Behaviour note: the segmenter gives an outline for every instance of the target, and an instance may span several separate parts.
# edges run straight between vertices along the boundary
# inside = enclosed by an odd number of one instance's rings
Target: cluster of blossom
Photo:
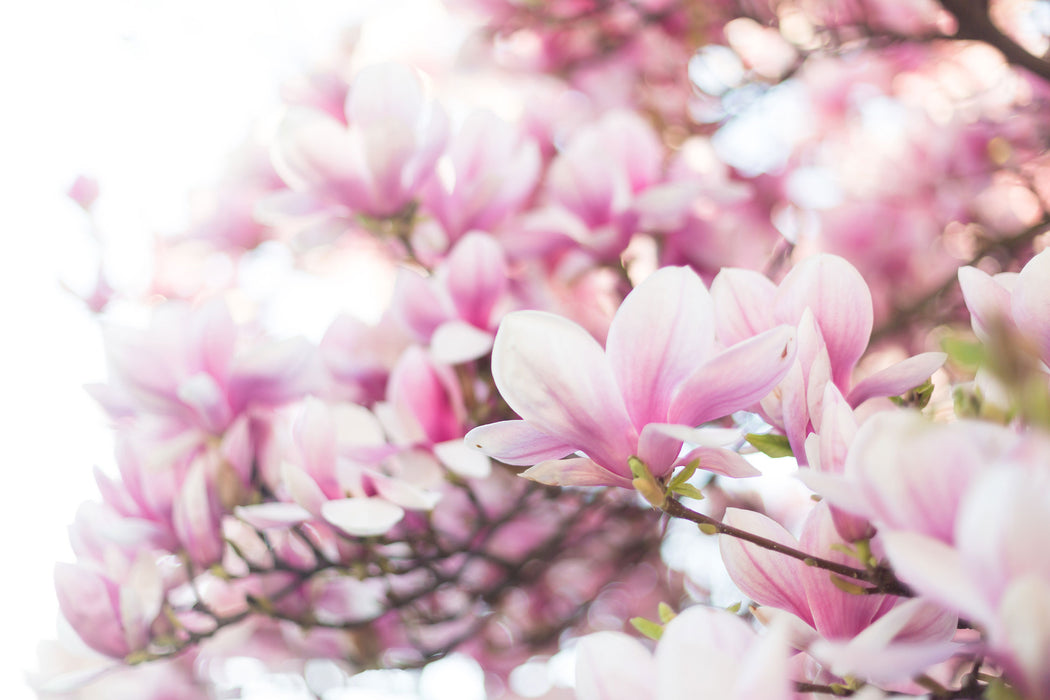
[[[127,328],[105,318],[107,307],[136,295],[101,284],[88,303],[103,315],[111,379],[91,390],[115,426],[117,474],[97,473],[101,502],[84,504],[70,532],[77,563],[57,565],[55,578],[62,615],[75,635],[44,650],[40,692],[65,697],[112,697],[133,682],[138,697],[197,697],[231,691],[232,662],[250,656],[275,673],[298,672],[303,693],[321,696],[366,668],[418,668],[455,650],[472,655],[489,674],[490,693],[515,697],[508,674],[531,658],[575,645],[580,698],[912,696],[1050,698],[1050,562],[1038,540],[1050,525],[1050,254],[1031,246],[1044,229],[1046,84],[984,46],[944,37],[972,24],[961,3],[776,3],[775,12],[727,3],[576,1],[539,4],[477,0],[497,40],[484,72],[522,80],[508,117],[441,98],[478,79],[391,63],[356,66],[353,57],[288,89],[286,110],[270,141],[250,149],[185,236],[159,241],[148,328]],[[256,280],[276,254],[310,279],[337,279],[375,267],[376,319],[333,314],[318,342],[286,337],[271,313],[278,301]],[[718,539],[719,561],[744,605],[726,611],[661,561],[662,522],[692,523]],[[876,347],[872,333],[957,321],[968,308],[978,343],[948,337],[944,352],[911,352],[915,337]],[[764,111],[803,105],[805,127],[763,142]],[[758,452],[798,463],[794,487],[771,485]],[[1035,38],[995,30],[990,45],[1038,48]],[[89,210],[97,192],[82,181],[71,194]],[[337,677],[309,672],[320,658],[337,663]],[[944,293],[957,276],[966,306]],[[975,382],[939,391],[979,366]],[[998,3],[1006,20],[1023,11]]]

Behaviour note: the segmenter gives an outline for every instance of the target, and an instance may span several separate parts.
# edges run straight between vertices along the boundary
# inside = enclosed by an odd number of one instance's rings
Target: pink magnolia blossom
[[[976,479],[997,461],[1025,450],[1025,443],[1013,432],[990,423],[964,420],[949,424],[936,424],[915,411],[882,412],[871,417],[858,429],[839,477],[810,474],[804,480],[820,492],[829,503],[868,520],[881,532],[899,530],[919,533],[951,544],[960,501]]]
[[[471,232],[461,239],[428,279],[406,268],[400,269],[390,312],[420,343],[429,344],[431,354],[437,361],[447,364],[457,364],[479,358],[490,351],[500,318],[512,302],[508,294],[509,276],[507,263],[502,249],[494,239],[480,232]]]
[[[611,324],[605,351],[588,333],[571,321],[545,312],[526,311],[509,314],[500,327],[493,352],[493,378],[502,395],[522,419],[479,427],[467,434],[467,443],[508,464],[535,465],[524,476],[546,483],[565,485],[615,485],[629,487],[632,478],[628,462],[633,455],[641,459],[658,478],[668,475],[674,467],[700,457],[702,467],[729,476],[750,476],[758,473],[735,453],[704,446],[679,459],[683,442],[708,443],[691,428],[742,409],[765,395],[783,376],[793,359],[795,334],[789,327],[779,327],[719,352],[715,345],[712,300],[697,275],[687,268],[665,268],[652,275],[625,299]],[[559,459],[579,450],[583,455],[564,460]]]
[[[772,629],[760,636],[743,620],[728,612],[698,605],[686,609],[668,622],[653,654],[637,639],[618,632],[601,632],[582,638],[577,646],[576,691],[579,700],[619,700],[623,698],[654,700],[685,700],[699,696],[732,700],[787,700],[796,696],[788,674],[788,647],[783,628]]]
[[[1050,276],[1050,250],[1044,250],[1029,261],[1019,273],[1002,273],[993,277],[974,267],[962,267],[959,271],[959,280],[966,304],[971,314],[974,331],[980,338],[987,340],[988,334],[996,329],[996,324],[1006,324],[1015,328],[1032,341],[1039,358],[1046,365],[1050,365],[1050,285],[1046,284]]]
[[[448,123],[444,111],[426,99],[421,81],[411,69],[397,64],[380,64],[363,69],[354,79],[345,103],[346,125],[322,112],[307,108],[291,109],[282,126],[274,148],[275,167],[292,189],[302,193],[319,207],[333,206],[374,217],[387,217],[398,213],[415,197],[426,180],[430,178],[447,139]]]
[[[827,571],[809,566],[798,560],[757,546],[746,541],[723,536],[720,540],[720,549],[730,575],[743,592],[760,604],[778,609],[792,615],[792,643],[799,648],[805,648],[820,639],[835,641],[853,639],[905,600],[891,595],[859,595],[842,590],[834,585]],[[836,531],[826,506],[820,505],[807,517],[799,541],[772,520],[756,512],[728,509],[724,519],[727,524],[804,552],[845,565],[853,565],[856,560],[833,548],[844,543]],[[884,642],[937,645],[944,660],[955,650],[942,644],[951,639],[956,627],[955,617],[931,604],[915,609]]]
[[[719,337],[723,343],[736,343],[779,324],[798,325],[799,351],[779,390],[762,403],[763,412],[770,422],[785,431],[797,459],[805,460],[804,442],[809,432],[818,432],[825,385],[831,381],[842,393],[852,408],[870,398],[901,394],[921,384],[945,361],[944,353],[922,353],[885,369],[854,385],[851,377],[858,361],[867,349],[873,322],[871,295],[862,277],[848,261],[837,256],[822,254],[807,259],[795,266],[778,287],[758,272],[740,269],[723,269],[712,283],[712,293],[716,306]]]
[[[1050,557],[1046,555],[1045,536],[1050,529],[1050,473],[1047,469],[1048,445],[1044,442],[1024,458],[1004,462],[977,477],[963,495],[954,524],[954,546],[923,533],[900,530],[882,533],[889,559],[901,578],[919,591],[975,623],[983,631],[989,653],[1026,698],[1050,699],[1050,672],[1045,662],[1050,650]]]
[[[452,140],[447,152],[437,164],[437,177],[431,178],[423,190],[424,209],[436,218],[450,242],[454,242],[470,230],[491,231],[507,217],[517,212],[530,196],[538,181],[541,162],[539,149],[535,142],[526,138],[514,127],[486,110],[469,115]]]

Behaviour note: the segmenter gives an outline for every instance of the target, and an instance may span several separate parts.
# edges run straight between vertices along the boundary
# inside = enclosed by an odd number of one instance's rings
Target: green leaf
[[[677,486],[688,481],[695,473],[699,466],[700,460],[697,458],[682,468],[678,473],[673,476],[668,485],[669,490],[673,490]]]
[[[975,370],[987,360],[987,350],[981,343],[954,337],[946,337],[941,340],[942,349],[946,352],[953,363],[961,367]]]
[[[703,494],[700,489],[691,484],[685,483],[684,484],[680,484],[672,488],[673,492],[682,496],[696,500],[703,500],[704,498]]]
[[[666,624],[676,617],[676,614],[670,606],[667,603],[661,602],[658,605],[658,614],[660,619],[663,624]]]
[[[775,458],[793,456],[793,452],[790,446],[787,436],[769,433],[765,434],[758,434],[750,433],[746,435],[746,440],[757,449],[768,456]]]
[[[635,617],[630,619],[630,623],[643,635],[651,639],[658,641],[661,637],[663,633],[663,626],[660,624],[642,617]]]

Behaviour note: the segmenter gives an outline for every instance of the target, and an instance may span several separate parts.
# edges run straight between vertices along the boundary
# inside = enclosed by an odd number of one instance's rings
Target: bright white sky
[[[55,636],[55,605],[51,573],[54,560],[71,558],[65,531],[81,501],[95,496],[91,467],[111,464],[109,435],[102,416],[80,387],[105,378],[102,354],[94,320],[57,284],[60,277],[76,284],[92,273],[94,254],[85,217],[63,195],[78,172],[94,174],[103,186],[98,215],[104,232],[132,256],[146,250],[150,231],[175,229],[185,215],[188,190],[209,183],[254,120],[274,109],[279,81],[300,73],[335,46],[340,31],[370,6],[397,7],[405,2],[252,0],[36,0],[4,4],[0,12],[0,201],[4,243],[0,251],[0,321],[4,340],[0,368],[0,432],[3,436],[5,486],[0,497],[0,524],[4,543],[1,588],[4,605],[0,643],[0,689],[8,700],[34,697],[23,681],[23,669],[34,666],[36,640]],[[398,42],[371,37],[376,54],[395,51]],[[397,22],[406,31],[398,38],[417,41],[423,27]],[[416,20],[429,3],[413,0]]]

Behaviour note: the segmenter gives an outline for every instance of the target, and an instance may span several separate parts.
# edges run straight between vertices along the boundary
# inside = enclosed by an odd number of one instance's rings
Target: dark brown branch
[[[988,2],[981,0],[940,0],[941,5],[956,18],[958,29],[955,38],[981,41],[994,47],[1001,52],[1009,63],[1026,69],[1045,80],[1050,81],[1050,62],[1030,53],[1013,39],[1000,30],[992,21],[988,13]]]
[[[707,527],[720,534],[731,536],[751,543],[768,550],[794,558],[810,566],[826,570],[839,576],[872,585],[875,588],[865,589],[864,593],[880,593],[908,597],[913,596],[913,592],[887,569],[880,567],[870,570],[866,570],[848,566],[812,555],[777,542],[725,524],[718,520],[689,509],[673,499],[668,499],[662,509],[670,516],[684,519]]]

